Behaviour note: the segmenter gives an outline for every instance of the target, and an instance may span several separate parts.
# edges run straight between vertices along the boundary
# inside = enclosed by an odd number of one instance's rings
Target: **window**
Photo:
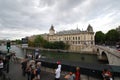
[[[77,36],[76,39],[77,41]]]
[[[73,39],[74,41],[74,36]]]

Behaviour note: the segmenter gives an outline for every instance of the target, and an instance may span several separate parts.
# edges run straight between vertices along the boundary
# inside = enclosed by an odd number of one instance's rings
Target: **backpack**
[[[41,69],[39,68],[37,68],[36,73],[36,75],[39,75],[41,71]]]

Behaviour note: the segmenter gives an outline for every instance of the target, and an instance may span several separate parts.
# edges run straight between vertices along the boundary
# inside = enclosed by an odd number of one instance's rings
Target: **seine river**
[[[97,55],[93,54],[92,55],[90,54],[86,54],[82,53],[84,54],[74,53],[65,53],[57,52],[43,51],[38,52],[44,57],[47,58],[53,58],[59,60],[63,60],[72,61],[81,62],[92,63],[96,63],[100,64],[100,62],[98,60]],[[22,49],[13,45],[13,47],[12,45],[10,51],[14,51],[16,54],[16,56],[20,57],[24,57],[25,55],[25,54]],[[7,51],[6,46],[0,46],[0,50]],[[28,51],[30,52],[26,52],[29,53],[35,54],[35,51]]]
[[[79,62],[92,63],[96,63],[100,64],[104,62],[100,62],[98,59],[97,55],[93,54],[88,54],[90,53],[86,54],[88,53],[80,53],[82,54],[78,53],[65,53],[61,52],[49,51],[39,51],[39,52],[42,56],[46,58],[50,58],[58,60],[62,60],[71,61]],[[35,54],[35,50],[33,51],[34,50],[29,51],[31,50],[27,51],[28,54]]]

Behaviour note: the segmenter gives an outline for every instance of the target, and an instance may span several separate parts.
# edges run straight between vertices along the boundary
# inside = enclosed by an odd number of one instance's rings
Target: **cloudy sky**
[[[49,29],[52,23],[57,32],[60,31],[65,30],[76,29],[77,27],[82,30],[86,30],[89,23],[93,28],[94,32],[98,31],[102,31],[105,33],[109,30],[114,28],[114,29],[120,25],[120,8],[119,3],[120,5],[120,0],[0,0],[0,39],[19,39],[26,36],[29,36],[37,34],[48,33]]]

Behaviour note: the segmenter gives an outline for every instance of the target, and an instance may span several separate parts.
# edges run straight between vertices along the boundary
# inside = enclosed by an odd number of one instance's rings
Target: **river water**
[[[58,60],[62,60],[73,61],[79,62],[94,63],[99,63],[97,64],[101,63],[98,61],[97,55],[93,54],[92,55],[90,54],[86,54],[72,53],[64,53],[58,52],[44,51],[39,51],[40,54],[45,57],[49,58],[53,58]],[[17,57],[24,57],[25,55],[25,54],[22,49],[14,45],[12,46],[11,47],[10,51],[14,51],[15,52]],[[5,51],[7,51],[6,46],[0,46],[0,50]],[[26,52],[29,53],[35,54],[35,51],[29,51],[31,52]]]
[[[11,52],[15,52],[17,57],[24,57],[25,54],[24,53],[22,49],[14,45],[12,45],[10,49]],[[1,47],[0,45],[0,50],[3,51],[7,51],[6,46],[2,45]]]

